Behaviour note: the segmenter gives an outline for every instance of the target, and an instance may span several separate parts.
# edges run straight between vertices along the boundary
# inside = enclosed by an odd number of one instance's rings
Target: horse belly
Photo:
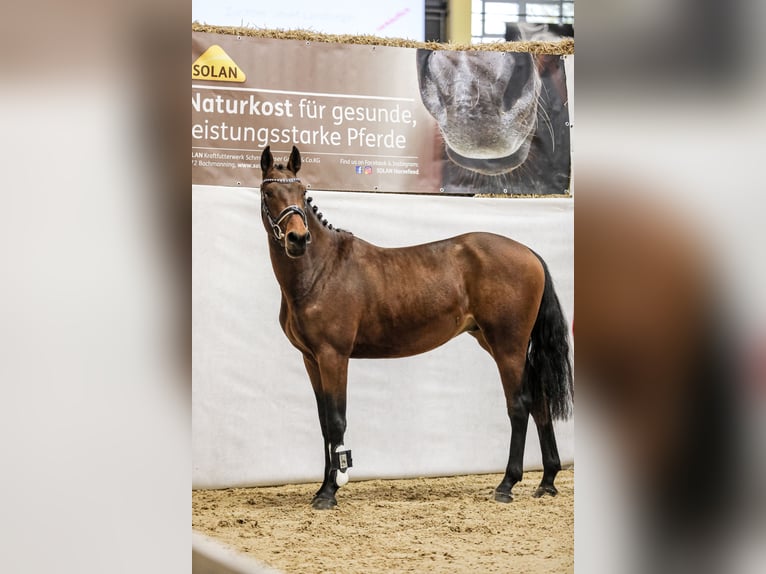
[[[424,353],[437,348],[461,333],[476,326],[471,316],[452,314],[434,318],[422,323],[407,325],[380,325],[359,333],[353,349],[351,357],[356,358],[393,358],[410,356]]]

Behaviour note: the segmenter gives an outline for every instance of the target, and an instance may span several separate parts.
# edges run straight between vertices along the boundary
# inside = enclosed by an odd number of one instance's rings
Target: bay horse
[[[533,416],[539,435],[544,471],[536,496],[558,494],[553,481],[561,467],[552,422],[571,415],[573,389],[567,324],[545,262],[529,248],[508,238],[488,233],[470,233],[449,239],[405,248],[380,248],[329,224],[316,209],[297,175],[301,166],[300,151],[293,146],[287,165],[275,164],[269,146],[262,152],[261,215],[269,240],[269,251],[273,270],[281,289],[280,325],[289,340],[301,353],[315,395],[324,445],[324,481],[311,502],[314,509],[328,509],[337,506],[336,491],[348,481],[348,468],[352,467],[351,451],[345,448],[347,374],[349,358],[388,358],[409,356],[430,351],[465,331],[472,335],[497,362],[512,428],[509,459],[505,474],[493,495],[498,502],[511,502],[513,485],[520,480],[529,414]]]

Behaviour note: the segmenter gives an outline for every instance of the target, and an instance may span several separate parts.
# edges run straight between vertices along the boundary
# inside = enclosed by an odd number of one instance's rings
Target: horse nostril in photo
[[[308,233],[301,235],[295,231],[291,231],[287,233],[287,241],[291,244],[298,246],[305,246],[309,237]]]
[[[287,239],[292,243],[296,243],[298,242],[300,237],[296,232],[290,231],[287,235]]]

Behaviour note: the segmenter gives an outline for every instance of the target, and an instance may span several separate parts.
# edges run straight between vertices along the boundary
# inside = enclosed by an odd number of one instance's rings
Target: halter
[[[302,208],[297,205],[289,205],[280,212],[276,219],[272,218],[265,201],[262,195],[262,212],[266,217],[272,229],[275,240],[279,242],[283,240],[285,235],[280,226],[282,222],[295,213],[301,217],[306,228],[308,231],[308,225],[306,213]],[[291,183],[300,182],[300,178],[265,178],[261,184],[261,189],[264,184],[272,182],[283,183]],[[307,239],[307,243],[311,243],[311,235],[309,230]]]

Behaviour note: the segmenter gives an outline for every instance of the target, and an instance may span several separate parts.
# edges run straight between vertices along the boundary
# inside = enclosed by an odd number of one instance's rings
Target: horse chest
[[[280,315],[280,324],[284,333],[292,345],[304,352],[308,350],[308,346],[303,335],[303,331],[300,322],[296,318],[295,313],[290,310],[287,306],[283,305]]]
[[[339,346],[344,346],[341,341],[333,341],[331,325],[316,306],[294,307],[284,302],[280,314],[280,323],[284,332],[291,344],[302,352],[312,354],[320,341],[335,343]]]

